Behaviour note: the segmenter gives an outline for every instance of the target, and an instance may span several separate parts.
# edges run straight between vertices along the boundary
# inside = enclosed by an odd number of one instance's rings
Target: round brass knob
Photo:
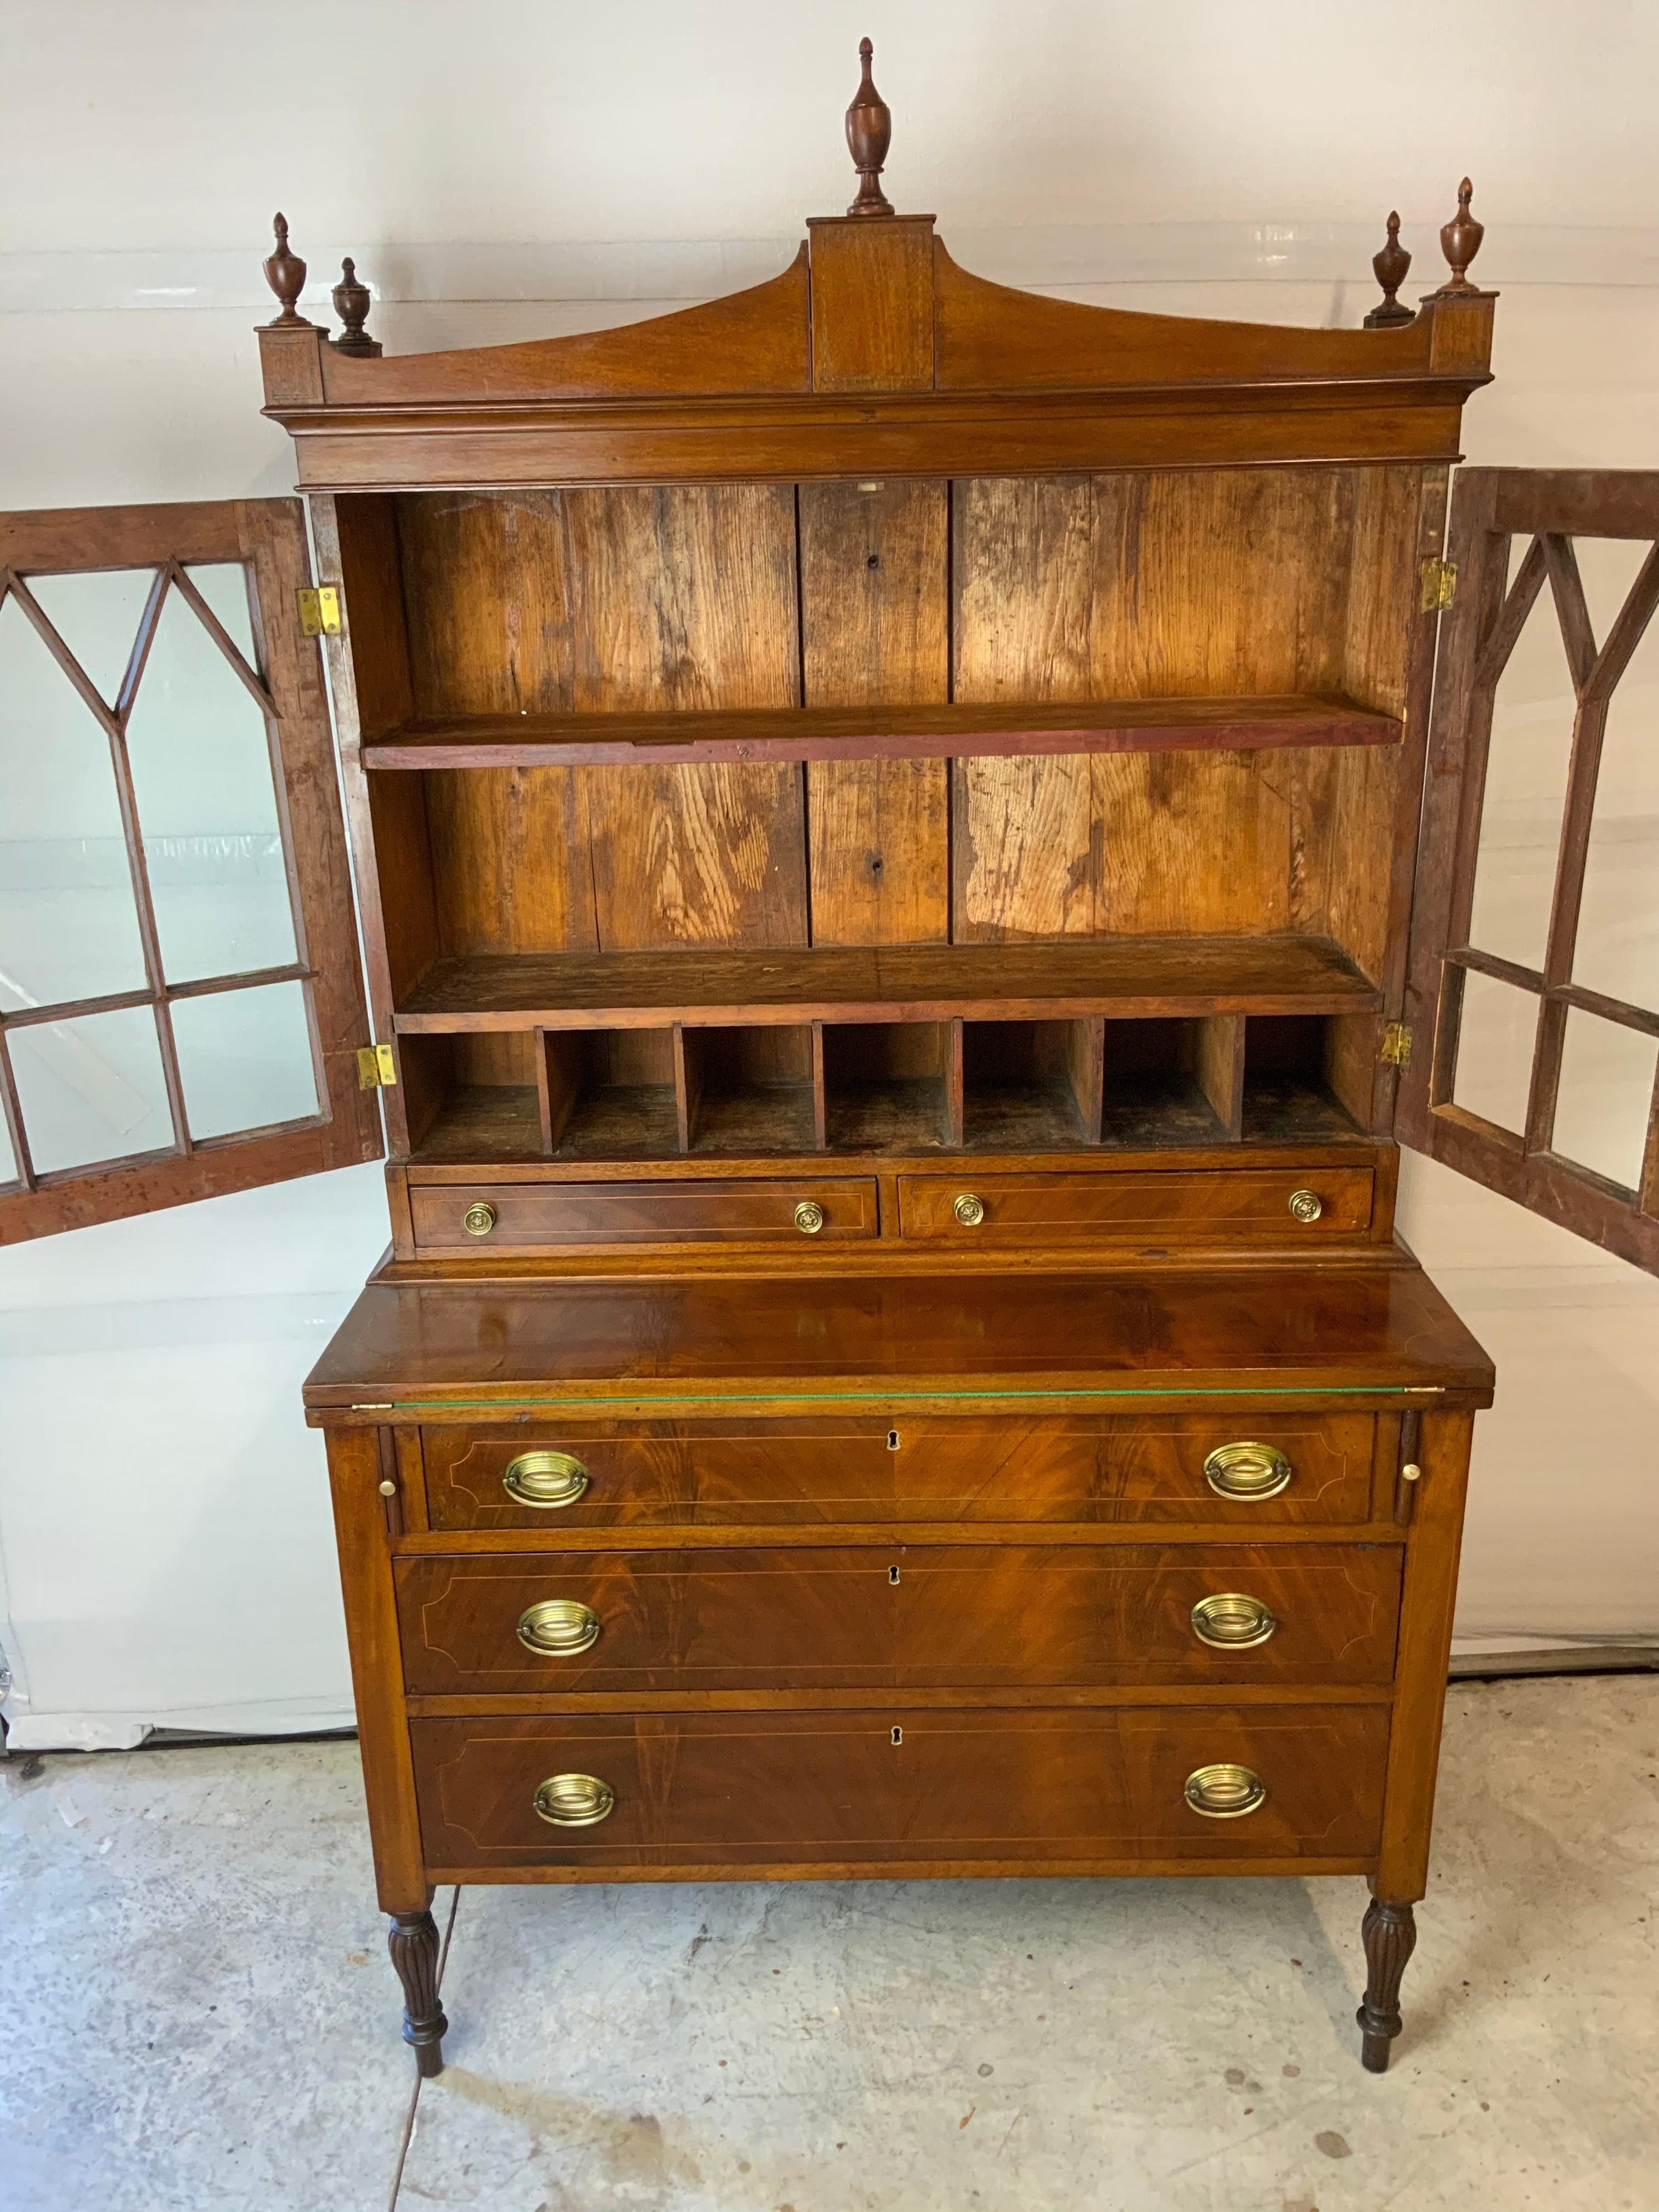
[[[1247,1650],[1265,1644],[1274,1633],[1279,1623],[1268,1607],[1258,1599],[1241,1593],[1217,1593],[1200,1600],[1191,1611],[1191,1626],[1200,1641],[1214,1649],[1231,1650]]]
[[[956,1197],[953,1206],[954,1218],[963,1226],[971,1228],[979,1226],[985,1219],[986,1209],[983,1200],[974,1193],[963,1193]]]
[[[793,1210],[793,1224],[801,1233],[810,1236],[818,1234],[824,1225],[825,1217],[823,1208],[815,1201],[808,1200],[799,1203]]]
[[[1274,1497],[1286,1488],[1294,1474],[1291,1462],[1275,1448],[1258,1442],[1242,1441],[1223,1444],[1209,1453],[1204,1463],[1204,1474],[1211,1489],[1224,1498],[1256,1500]]]
[[[510,1462],[503,1474],[502,1485],[508,1495],[520,1504],[538,1509],[556,1509],[572,1505],[582,1497],[589,1485],[588,1472],[580,1462],[568,1454],[553,1450],[538,1450],[518,1455]]]
[[[487,1200],[476,1200],[468,1206],[463,1216],[463,1226],[467,1234],[475,1237],[483,1237],[491,1233],[498,1220],[497,1209]]]
[[[536,1816],[552,1825],[571,1827],[595,1825],[608,1817],[615,1805],[615,1794],[609,1785],[598,1778],[577,1772],[565,1772],[549,1778],[538,1787],[532,1801]]]
[[[1260,1778],[1249,1768],[1237,1764],[1223,1762],[1206,1765],[1193,1771],[1186,1780],[1184,1793],[1186,1803],[1194,1812],[1212,1819],[1236,1819],[1257,1810],[1266,1801],[1267,1792]]]
[[[1421,1467],[1415,1462],[1406,1462],[1401,1468],[1401,1480],[1413,1484],[1421,1479]]]
[[[391,1498],[397,1495],[398,1486],[396,1482],[389,1478],[380,1481],[378,1486],[380,1494],[386,1498]]]
[[[602,1626],[595,1612],[578,1601],[552,1598],[532,1604],[520,1617],[515,1632],[524,1647],[539,1656],[560,1657],[577,1655],[597,1643]]]
[[[1292,1191],[1288,1200],[1288,1210],[1298,1223],[1310,1224],[1321,1218],[1324,1209],[1322,1200],[1316,1193],[1304,1188]]]

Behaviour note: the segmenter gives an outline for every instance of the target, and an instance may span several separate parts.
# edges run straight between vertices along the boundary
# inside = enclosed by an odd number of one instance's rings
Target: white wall
[[[768,273],[810,213],[836,211],[851,192],[840,126],[866,30],[896,122],[888,183],[901,206],[933,208],[957,258],[988,274],[1129,306],[1276,320],[1356,322],[1374,297],[1366,261],[1394,205],[1419,259],[1408,295],[1438,281],[1437,228],[1467,168],[1490,233],[1476,275],[1501,287],[1495,386],[1468,409],[1469,457],[1517,464],[1659,466],[1659,137],[1650,127],[1659,14],[1601,0],[1567,11],[1540,0],[1396,5],[992,6],[977,0],[824,6],[459,4],[459,0],[295,0],[277,16],[244,0],[9,0],[0,36],[0,506],[275,493],[293,482],[287,439],[261,418],[253,323],[272,311],[256,270],[280,204],[323,292],[342,250],[388,295],[373,325],[396,349],[484,341],[623,319]],[[379,1170],[364,1168],[0,1252],[0,1634],[19,1679],[7,1709],[19,1743],[130,1741],[146,1724],[280,1729],[349,1717],[321,1451],[299,1419],[297,1384],[386,1239]],[[1459,1626],[1471,1637],[1659,1635],[1657,1285],[1444,1171],[1407,1161],[1401,1229],[1500,1364],[1499,1406],[1480,1423]]]

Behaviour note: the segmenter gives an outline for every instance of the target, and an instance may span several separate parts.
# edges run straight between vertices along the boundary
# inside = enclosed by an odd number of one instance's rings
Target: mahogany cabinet
[[[1540,1010],[1533,1113],[1509,1133],[1454,1096],[1461,989],[1483,969],[1468,902],[1492,685],[1547,582],[1577,647],[1583,750],[1659,593],[1655,556],[1601,645],[1574,617],[1573,531],[1659,538],[1653,479],[1604,496],[1474,475],[1447,513],[1462,404],[1486,379],[1494,300],[1467,275],[1480,235],[1465,193],[1443,236],[1450,276],[1412,312],[1396,249],[1368,328],[1303,330],[1126,313],[1013,292],[970,276],[880,188],[888,129],[866,54],[848,129],[860,187],[770,283],[658,321],[543,342],[385,358],[348,283],[338,339],[296,313],[304,272],[282,225],[268,271],[283,310],[260,334],[268,413],[292,432],[319,563],[315,618],[329,658],[389,1151],[392,1249],[307,1385],[307,1419],[326,1432],[376,1865],[421,2069],[441,2065],[434,1883],[1135,1872],[1365,1875],[1364,2063],[1384,2068],[1424,1887],[1473,1414],[1492,1401],[1491,1366],[1393,1234],[1397,1132],[1649,1263],[1659,1203],[1659,1139],[1623,1184],[1551,1150],[1562,1024],[1614,1003],[1573,983],[1570,921],[1540,965],[1504,970]]]

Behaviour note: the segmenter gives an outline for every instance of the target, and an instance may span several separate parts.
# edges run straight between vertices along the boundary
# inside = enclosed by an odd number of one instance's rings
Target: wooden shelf
[[[1328,939],[1275,936],[1081,939],[990,945],[468,956],[443,958],[429,969],[393,1018],[397,1032],[407,1036],[539,1029],[562,1030],[658,1028],[672,1020],[690,1027],[985,1019],[1063,1019],[1100,1014],[1119,1018],[1237,1012],[1294,1015],[1364,1013],[1380,1006],[1380,993]]]
[[[1339,694],[1198,698],[1158,698],[1059,703],[962,703],[896,708],[827,708],[484,717],[409,721],[362,748],[366,766],[382,770],[959,757],[1388,744],[1400,741],[1402,722]]]

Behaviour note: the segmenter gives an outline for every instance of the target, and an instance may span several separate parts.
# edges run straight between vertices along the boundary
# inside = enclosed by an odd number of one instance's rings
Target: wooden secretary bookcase
[[[1446,560],[1447,488],[1464,400],[1486,380],[1494,301],[1466,273],[1480,238],[1467,191],[1443,235],[1451,275],[1416,313],[1395,303],[1403,256],[1379,255],[1386,300],[1365,329],[1310,331],[1129,314],[1024,295],[971,276],[880,187],[888,130],[866,52],[848,127],[860,191],[771,283],[703,307],[593,336],[384,359],[348,270],[337,341],[296,313],[304,272],[282,225],[268,271],[283,310],[260,334],[268,412],[292,432],[313,521],[391,1156],[392,1249],[307,1386],[307,1418],[327,1434],[378,1876],[422,2070],[441,2064],[434,1883],[1150,1872],[1366,1875],[1364,2063],[1385,2067],[1426,1860],[1472,1419],[1492,1398],[1491,1365],[1393,1236],[1397,1089],[1418,1140],[1650,1263],[1659,1182],[1651,1138],[1634,1188],[1556,1158],[1547,1115],[1505,1137],[1452,1096],[1459,988],[1484,957],[1465,943],[1480,767],[1448,777],[1421,819],[1437,632],[1461,673],[1435,709],[1437,758],[1484,762],[1480,702],[1546,581],[1577,644],[1586,737],[1659,593],[1653,557],[1608,640],[1578,631],[1571,533],[1599,527],[1594,480],[1481,475]],[[1573,998],[1571,922],[1535,975],[1542,1097]],[[1616,537],[1659,535],[1654,479],[1627,479]],[[1512,590],[1502,552],[1537,535]]]

